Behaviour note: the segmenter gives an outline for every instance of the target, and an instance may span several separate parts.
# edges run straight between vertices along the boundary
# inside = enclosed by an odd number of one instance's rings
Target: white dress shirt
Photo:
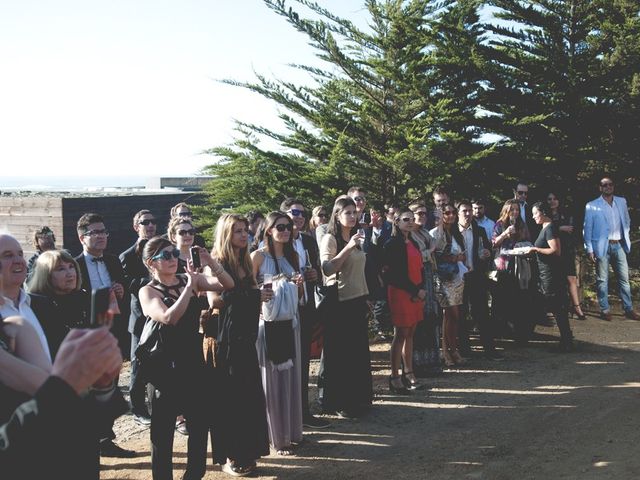
[[[0,306],[0,315],[3,318],[7,318],[11,316],[19,316],[24,318],[34,329],[46,354],[51,358],[51,354],[44,331],[34,312],[33,311],[30,306],[30,296],[21,288],[19,295],[18,307],[16,307],[10,298],[4,297],[4,304]]]
[[[605,213],[609,224],[609,233],[608,240],[621,240],[621,215],[617,205],[614,198],[610,206],[608,202],[604,202],[607,204],[608,208],[605,209]]]
[[[465,247],[466,260],[465,265],[468,267],[469,271],[472,271],[474,266],[473,263],[473,237],[472,224],[470,223],[466,228],[459,224],[459,229],[462,234],[464,239]]]
[[[94,258],[97,258],[86,252],[83,252],[89,276],[90,284],[86,290],[92,290],[107,287],[111,287],[112,281],[104,261],[94,261]]]

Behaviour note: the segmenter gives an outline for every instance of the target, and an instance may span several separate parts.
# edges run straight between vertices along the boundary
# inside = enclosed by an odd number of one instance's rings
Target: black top
[[[408,268],[407,246],[404,238],[401,234],[392,237],[384,246],[384,251],[385,279],[387,284],[406,291],[412,296],[415,297],[424,284],[424,271],[422,271],[422,277],[420,282],[416,284],[412,283],[409,277]],[[409,239],[414,245],[419,252],[420,248],[413,239]]]
[[[204,360],[202,352],[202,337],[199,332],[199,324],[202,302],[198,296],[192,296],[186,311],[175,325],[162,325],[164,346],[175,361],[177,366],[184,367],[203,364]],[[179,282],[175,285],[167,286],[154,279],[148,285],[163,294],[163,302],[169,307],[178,299],[187,282],[186,276],[176,275]]]
[[[540,280],[540,286],[543,292],[548,293],[556,291],[563,277],[560,256],[556,255],[547,255],[536,253],[536,256]],[[557,225],[551,223],[541,230],[535,242],[535,247],[544,248],[549,248],[549,242],[550,240],[559,238],[559,233]]]

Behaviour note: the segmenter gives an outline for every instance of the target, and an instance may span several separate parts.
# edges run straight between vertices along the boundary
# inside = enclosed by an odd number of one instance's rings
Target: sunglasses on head
[[[293,229],[293,225],[291,224],[279,224],[274,227],[278,232],[283,232],[287,229],[290,233]]]
[[[183,217],[192,217],[192,212],[190,211],[184,211],[186,212],[182,212],[178,213],[178,216]]]
[[[304,215],[304,210],[296,209],[291,209],[287,212],[290,213],[291,213],[292,216],[297,217],[303,215]]]
[[[178,249],[174,249],[170,251],[168,250],[164,250],[155,255],[150,259],[153,260],[159,260],[161,259],[167,261],[173,258],[177,259],[180,255],[180,251]]]
[[[181,229],[177,231],[177,233],[179,236],[183,236],[187,235],[194,236],[196,232],[196,230],[195,229],[191,229],[185,230]]]
[[[155,219],[144,219],[146,220],[139,221],[138,224],[140,225],[147,226],[151,224],[156,226],[157,222]]]

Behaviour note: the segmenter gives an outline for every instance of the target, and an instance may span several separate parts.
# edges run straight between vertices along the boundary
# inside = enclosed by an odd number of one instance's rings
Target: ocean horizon
[[[87,191],[107,189],[121,189],[141,187],[145,187],[150,177],[146,176],[28,176],[2,176],[0,179],[0,191],[18,191],[23,190],[38,191]]]

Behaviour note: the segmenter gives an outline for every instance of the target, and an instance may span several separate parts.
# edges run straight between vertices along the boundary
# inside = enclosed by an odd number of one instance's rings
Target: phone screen
[[[98,328],[104,324],[107,312],[109,308],[110,294],[110,287],[106,287],[92,290],[91,299],[91,307],[90,328]]]

